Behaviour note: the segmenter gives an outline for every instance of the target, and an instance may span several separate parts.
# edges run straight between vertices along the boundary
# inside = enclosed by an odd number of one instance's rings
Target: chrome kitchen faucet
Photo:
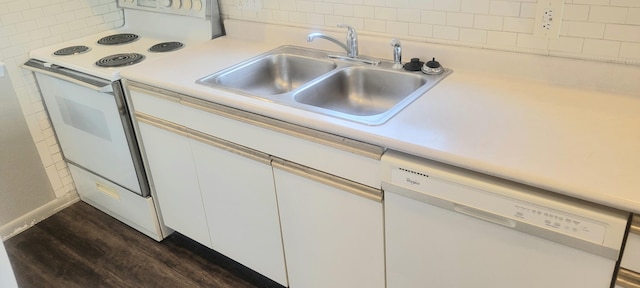
[[[349,25],[345,24],[338,24],[337,26],[341,28],[347,28],[346,44],[338,40],[333,37],[326,35],[322,33],[312,33],[308,34],[307,39],[308,42],[311,42],[317,38],[320,38],[328,40],[336,44],[342,48],[347,52],[347,56],[333,55],[329,55],[329,57],[334,58],[346,60],[350,60],[373,65],[377,65],[381,62],[379,60],[375,60],[365,59],[359,57],[358,41],[358,37],[357,33],[355,29]]]

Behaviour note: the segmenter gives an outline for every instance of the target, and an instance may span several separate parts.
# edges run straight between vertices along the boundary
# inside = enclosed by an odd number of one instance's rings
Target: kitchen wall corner
[[[112,29],[124,25],[122,10],[117,7],[116,0],[64,0],[60,1],[36,0],[26,0],[24,1],[0,1],[0,60],[4,61],[30,132],[57,198],[68,198],[69,192],[75,194],[75,187],[67,166],[63,159],[61,152],[43,104],[40,93],[32,73],[20,67],[28,58],[29,51],[34,49]]]
[[[240,8],[237,0],[220,0],[221,10],[224,18],[280,24],[318,29],[333,28],[339,23],[347,23],[358,29],[360,33],[381,34],[388,37],[440,44],[582,59],[640,65],[640,1],[626,0],[566,0],[559,38],[551,39],[533,36],[537,0],[258,0],[258,7]]]

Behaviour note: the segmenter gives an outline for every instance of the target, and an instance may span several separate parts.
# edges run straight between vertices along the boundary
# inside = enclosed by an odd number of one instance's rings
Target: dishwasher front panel
[[[616,261],[531,235],[519,232],[510,228],[454,212],[393,193],[385,193],[385,225],[387,261],[387,288],[436,287],[459,288],[475,287],[498,288],[551,288],[588,287],[598,288],[609,287],[613,274]]]
[[[384,199],[387,288],[436,287],[459,288],[473,287],[502,288],[572,288],[597,288],[610,287],[624,236],[628,213],[477,173],[388,150],[382,158]]]

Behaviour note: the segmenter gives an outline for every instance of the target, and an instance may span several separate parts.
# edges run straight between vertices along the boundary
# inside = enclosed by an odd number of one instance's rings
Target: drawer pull
[[[120,196],[118,192],[114,189],[106,185],[99,182],[96,182],[96,189],[106,195],[117,200],[120,200]]]

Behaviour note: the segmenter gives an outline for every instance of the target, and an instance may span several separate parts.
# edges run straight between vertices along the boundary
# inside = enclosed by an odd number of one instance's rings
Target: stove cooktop
[[[183,42],[166,40],[173,40],[147,36],[142,33],[125,30],[110,30],[102,33],[68,41],[55,45],[34,50],[30,52],[30,57],[38,60],[57,65],[112,81],[118,80],[120,70],[132,65],[162,57],[170,54],[186,46]]]

